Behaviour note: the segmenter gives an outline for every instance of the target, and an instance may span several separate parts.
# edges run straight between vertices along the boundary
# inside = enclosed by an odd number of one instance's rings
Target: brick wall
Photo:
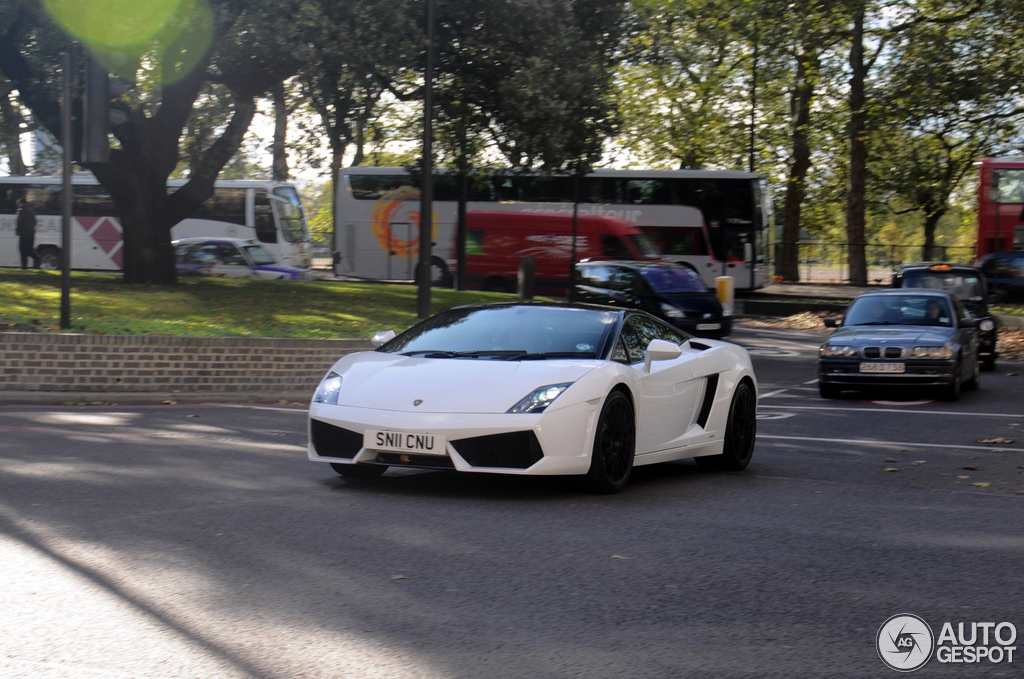
[[[116,336],[73,334],[0,332],[0,391],[137,392],[276,392],[313,391],[327,370],[341,355],[372,348],[369,342],[362,340],[299,340],[256,338],[211,338],[148,336]]]

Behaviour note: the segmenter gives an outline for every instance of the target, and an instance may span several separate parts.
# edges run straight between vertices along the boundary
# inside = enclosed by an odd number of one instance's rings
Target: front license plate
[[[862,373],[905,373],[905,363],[860,363],[859,370]]]
[[[722,327],[720,323],[700,323],[702,324],[697,324],[696,329],[700,331],[714,330],[718,330]]]
[[[366,430],[364,434],[363,446],[368,449],[423,454],[434,454],[443,455],[446,451],[446,437],[428,433],[392,431]]]

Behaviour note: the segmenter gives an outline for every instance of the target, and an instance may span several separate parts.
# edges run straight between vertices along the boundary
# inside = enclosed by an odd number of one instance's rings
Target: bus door
[[[388,222],[386,231],[387,251],[387,269],[386,278],[390,280],[409,280],[413,278],[414,258],[413,253],[408,251],[408,245],[414,242],[418,235],[418,225],[411,222]]]

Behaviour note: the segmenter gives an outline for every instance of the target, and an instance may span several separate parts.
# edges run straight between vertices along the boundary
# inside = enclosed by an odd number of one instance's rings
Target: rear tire
[[[379,477],[384,474],[388,467],[387,465],[367,464],[351,464],[329,463],[333,470],[341,476],[348,478],[374,478]]]
[[[973,361],[973,373],[971,379],[963,384],[963,389],[973,391],[978,389],[980,385],[980,375],[981,369],[979,361]]]
[[[606,399],[597,424],[591,457],[590,469],[582,481],[584,489],[594,493],[611,494],[619,492],[626,484],[630,478],[634,463],[636,439],[635,418],[632,405],[628,397],[621,391],[612,391]]]
[[[718,471],[741,471],[747,467],[752,457],[756,436],[756,420],[757,398],[753,388],[749,382],[744,381],[739,384],[734,392],[727,422],[722,453],[718,455],[696,457],[695,461],[701,468]]]
[[[982,369],[990,372],[995,370],[996,358],[997,357],[993,354],[982,357]]]
[[[36,262],[39,268],[45,270],[59,270],[62,268],[60,254],[58,249],[53,247],[44,247],[37,250],[37,258]]]
[[[509,289],[504,279],[500,277],[494,276],[486,279],[481,286],[481,290],[487,292],[493,292],[508,293]]]

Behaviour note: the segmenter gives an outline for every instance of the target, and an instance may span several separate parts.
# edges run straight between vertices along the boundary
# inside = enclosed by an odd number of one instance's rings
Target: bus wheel
[[[59,250],[51,246],[40,248],[37,253],[38,255],[38,262],[39,268],[46,270],[57,270],[61,269],[61,260]]]
[[[451,288],[453,283],[453,278],[444,261],[437,257],[432,257],[431,262],[431,287]]]
[[[503,278],[497,276],[493,276],[486,279],[483,283],[481,289],[486,292],[498,292],[505,293],[509,292],[507,284]]]

